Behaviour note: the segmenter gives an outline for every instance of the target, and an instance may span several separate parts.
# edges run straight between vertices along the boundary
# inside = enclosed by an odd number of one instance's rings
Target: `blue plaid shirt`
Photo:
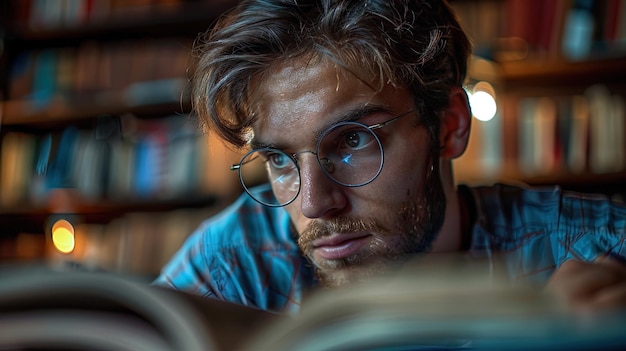
[[[612,202],[603,196],[569,193],[557,187],[534,189],[498,185],[491,187],[458,187],[468,206],[472,224],[466,233],[467,255],[488,259],[513,281],[521,281],[544,285],[555,269],[568,259],[590,261],[607,254],[626,256],[626,206]],[[298,311],[304,294],[316,282],[311,268],[299,251],[289,217],[283,208],[269,208],[259,204],[244,193],[237,201],[216,216],[206,221],[189,237],[181,248],[164,268],[154,284],[184,290],[201,295],[269,311],[293,313]],[[268,192],[270,187],[262,186],[253,191]]]

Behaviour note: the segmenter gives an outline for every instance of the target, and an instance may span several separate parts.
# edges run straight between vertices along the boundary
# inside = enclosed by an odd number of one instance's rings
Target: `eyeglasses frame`
[[[252,199],[265,206],[272,207],[283,207],[288,205],[294,201],[298,197],[301,190],[301,185],[298,186],[298,190],[291,200],[283,204],[270,204],[262,202],[250,193],[249,189],[245,184],[241,171],[241,166],[254,160],[243,161],[252,153],[261,150],[276,150],[290,157],[296,166],[299,178],[301,179],[300,168],[297,156],[304,153],[310,153],[314,154],[325,175],[334,182],[345,187],[351,188],[364,186],[374,181],[380,174],[384,166],[384,147],[377,134],[372,132],[381,149],[381,164],[376,174],[369,181],[359,184],[353,185],[342,183],[338,181],[328,174],[321,162],[318,155],[319,149],[319,145],[323,137],[317,143],[315,152],[310,150],[305,150],[294,153],[288,153],[279,149],[269,147],[265,148],[253,149],[246,153],[238,164],[234,164],[229,167],[231,171],[238,171],[239,180],[241,185],[246,192]],[[372,131],[379,129],[405,116],[417,111],[416,109],[413,109],[393,117],[385,121],[369,125],[357,121],[339,122],[328,127],[323,134],[324,136],[330,130],[340,125],[349,124],[353,124],[361,126]]]

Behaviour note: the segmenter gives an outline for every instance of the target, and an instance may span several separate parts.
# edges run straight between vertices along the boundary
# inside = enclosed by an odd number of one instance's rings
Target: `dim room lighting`
[[[71,223],[64,219],[60,219],[53,224],[52,231],[52,241],[55,248],[60,252],[65,254],[70,253],[74,250],[75,244],[74,232],[74,228]]]
[[[491,84],[483,81],[476,84],[469,96],[469,100],[473,116],[479,120],[484,121],[489,121],[495,117],[497,110],[497,106],[495,98],[495,91]]]

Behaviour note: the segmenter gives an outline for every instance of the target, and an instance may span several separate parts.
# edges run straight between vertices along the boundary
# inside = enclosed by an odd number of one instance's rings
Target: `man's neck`
[[[444,253],[457,252],[462,249],[462,231],[463,227],[462,222],[463,219],[460,200],[453,180],[451,164],[442,159],[440,172],[442,180],[442,184],[446,198],[446,203],[445,218],[441,229],[436,239],[433,244],[431,252],[436,253]]]

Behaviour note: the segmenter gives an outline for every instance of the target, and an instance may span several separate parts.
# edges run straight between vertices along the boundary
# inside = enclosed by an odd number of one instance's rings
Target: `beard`
[[[431,166],[421,191],[398,207],[390,211],[391,215],[383,222],[395,224],[391,227],[384,225],[380,219],[370,218],[339,217],[324,221],[312,221],[298,237],[298,245],[305,256],[314,267],[319,284],[324,287],[337,287],[367,281],[372,277],[388,271],[394,266],[398,266],[417,254],[429,252],[441,228],[445,216],[446,200],[439,174],[439,167],[433,163],[438,158],[431,158]],[[314,260],[312,241],[336,233],[350,233],[359,231],[373,233],[373,238],[367,248],[345,258],[332,260]]]

